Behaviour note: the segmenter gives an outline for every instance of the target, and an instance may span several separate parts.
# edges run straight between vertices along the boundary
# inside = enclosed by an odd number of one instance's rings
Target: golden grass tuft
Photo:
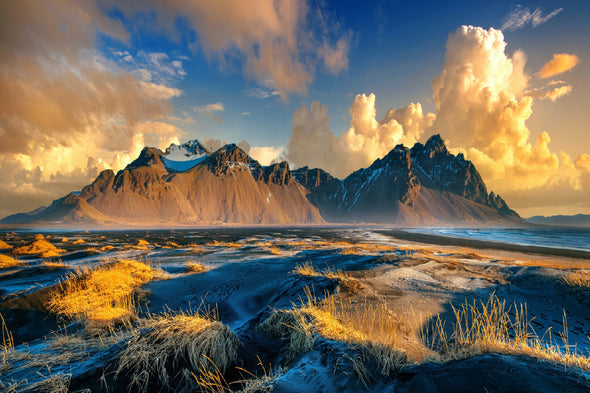
[[[431,348],[439,353],[438,360],[445,361],[470,357],[490,352],[517,355],[526,355],[565,366],[573,366],[587,371],[590,370],[590,358],[575,351],[571,351],[570,347],[567,342],[567,321],[564,314],[564,331],[561,335],[563,340],[563,346],[555,345],[550,336],[548,342],[539,338],[531,327],[531,320],[528,316],[526,304],[515,304],[507,308],[505,301],[492,294],[487,301],[473,304],[464,303],[458,308],[452,307],[454,315],[454,321],[449,335],[444,322],[437,318],[430,327],[431,333],[423,334],[423,339]]]
[[[0,250],[4,250],[11,249],[14,247],[1,240],[0,241]]]
[[[229,327],[215,320],[209,315],[179,313],[173,314],[152,315],[145,323],[145,328],[137,330],[136,335],[128,342],[127,346],[120,354],[117,374],[124,372],[129,372],[131,376],[131,385],[136,387],[140,391],[147,391],[151,383],[156,383],[160,386],[176,391],[190,390],[194,374],[198,375],[206,371],[213,371],[212,366],[224,373],[237,359],[237,350],[240,344],[238,337],[233,333]]]
[[[351,294],[358,294],[360,287],[359,281],[353,278],[348,274],[339,269],[335,270],[328,267],[326,270],[322,271],[317,270],[310,262],[307,262],[302,265],[297,264],[295,268],[291,273],[303,276],[314,277],[322,277],[337,281],[342,289]]]
[[[188,262],[186,265],[186,272],[191,273],[202,273],[206,271],[206,270],[205,266],[200,263],[192,261],[193,262]]]
[[[122,260],[115,263],[108,264],[92,269],[83,269],[71,274],[51,295],[47,305],[49,310],[67,318],[84,320],[88,328],[100,330],[115,323],[126,323],[135,317],[135,298],[141,294],[140,287],[157,276],[157,271],[143,263],[131,260]]]
[[[260,325],[261,329],[276,337],[289,337],[289,344],[287,358],[292,358],[296,355],[311,350],[318,335],[330,340],[339,341],[360,346],[364,361],[372,360],[383,375],[388,375],[393,371],[401,368],[408,361],[405,353],[399,349],[397,332],[399,328],[399,324],[395,316],[383,302],[376,303],[365,300],[359,303],[342,300],[328,294],[323,300],[319,300],[306,288],[307,302],[288,310],[276,310]]]
[[[590,271],[578,271],[574,272],[568,273],[561,279],[565,285],[577,288],[590,288]]]
[[[108,245],[101,247],[101,250],[102,252],[106,252],[114,250],[116,247],[111,245]]]
[[[82,244],[86,243],[85,240],[81,239],[76,239],[78,240],[74,240],[71,244],[75,245]]]
[[[56,268],[64,269],[70,267],[65,262],[61,260],[56,260],[58,261],[46,261],[42,262],[41,266],[51,268]]]
[[[213,240],[212,242],[207,243],[207,246],[221,247],[228,248],[232,248],[236,249],[240,248],[244,245],[236,242],[229,242]]]
[[[62,253],[67,250],[56,248],[54,245],[43,238],[39,237],[35,237],[37,239],[30,243],[23,246],[17,248],[12,251],[13,254],[18,255],[28,255],[39,254],[47,252],[52,252],[56,254]]]
[[[14,352],[14,342],[12,334],[8,329],[4,319],[0,312],[0,327],[2,339],[0,346],[0,356],[2,357],[0,365],[0,372],[4,371],[10,367],[10,365],[8,361],[8,357]]]
[[[0,269],[4,269],[21,265],[23,264],[18,260],[7,255],[1,254],[0,255]]]

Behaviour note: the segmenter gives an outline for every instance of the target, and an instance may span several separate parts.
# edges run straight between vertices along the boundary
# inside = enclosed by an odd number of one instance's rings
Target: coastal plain
[[[462,392],[574,392],[590,390],[590,252],[520,246],[419,234],[383,226],[318,226],[314,227],[265,227],[165,230],[8,232],[0,234],[0,313],[2,317],[0,388],[7,392],[79,391],[332,392]]]

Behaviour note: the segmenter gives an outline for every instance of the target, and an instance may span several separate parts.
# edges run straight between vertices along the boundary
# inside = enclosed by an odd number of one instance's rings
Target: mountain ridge
[[[443,224],[490,224],[523,223],[522,219],[508,207],[502,198],[487,189],[475,167],[460,154],[456,156],[449,153],[440,135],[433,135],[424,145],[417,143],[410,149],[400,144],[368,167],[357,170],[341,181],[319,168],[310,169],[306,166],[292,171],[286,161],[263,166],[235,144],[228,144],[213,152],[195,140],[178,145],[173,144],[164,151],[153,147],[145,147],[136,159],[120,171],[105,170],[78,193],[71,193],[53,202],[51,206],[28,213],[15,214],[0,220],[2,224],[33,223],[89,223],[98,225],[143,224],[215,225],[224,224],[319,224],[328,222],[341,223],[393,223],[406,225]]]

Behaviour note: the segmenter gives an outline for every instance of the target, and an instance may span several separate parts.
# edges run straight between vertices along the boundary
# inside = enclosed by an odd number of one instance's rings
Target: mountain
[[[434,135],[424,145],[417,143],[411,149],[398,145],[384,157],[375,161],[371,166],[358,170],[342,180],[336,179],[320,169],[301,168],[293,171],[294,177],[310,190],[309,200],[317,206],[325,219],[331,222],[362,222],[395,223],[414,225],[459,224],[491,224],[524,223],[517,213],[510,209],[502,198],[492,192],[488,194],[486,186],[474,165],[460,154],[456,156],[450,153],[439,135]]]
[[[144,148],[137,159],[116,174],[111,170],[102,171],[92,184],[85,187],[77,194],[72,193],[54,202],[50,207],[29,215],[15,215],[4,218],[3,223],[80,223],[102,225],[128,225],[219,224],[223,223],[242,224],[287,224],[324,222],[318,210],[306,197],[309,191],[294,180],[286,162],[264,167],[234,144],[227,145],[213,153],[194,140],[179,146],[171,145],[165,152],[149,147]]]
[[[78,193],[71,193],[53,202],[49,207],[10,216],[0,221],[5,224],[26,223],[104,225],[150,225],[283,224],[338,222],[392,223],[403,225],[437,225],[460,224],[491,225],[522,224],[522,219],[508,207],[501,197],[488,191],[476,168],[460,154],[456,156],[448,152],[441,137],[435,134],[424,145],[417,143],[410,149],[399,145],[367,168],[360,169],[341,181],[321,169],[300,168],[292,172],[286,162],[263,166],[234,144],[227,145],[213,152],[195,140],[179,145],[173,144],[164,151],[146,146],[137,158],[124,169],[116,173],[111,170],[102,171],[97,178]]]
[[[590,215],[584,214],[578,214],[576,215],[566,215],[544,216],[534,216],[526,219],[527,222],[535,224],[550,225],[560,226],[577,227],[590,227]]]

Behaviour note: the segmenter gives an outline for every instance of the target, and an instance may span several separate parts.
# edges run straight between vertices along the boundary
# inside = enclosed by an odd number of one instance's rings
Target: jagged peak
[[[200,143],[198,139],[194,139],[183,143],[179,145],[173,143],[165,150],[164,154],[167,158],[177,160],[190,159],[194,156],[207,156],[211,155],[212,151],[207,147]]]
[[[142,150],[140,154],[136,160],[127,165],[126,169],[132,169],[143,166],[151,166],[155,164],[159,164],[162,165],[161,157],[163,153],[158,149],[153,147],[149,147],[145,146]]]
[[[425,145],[424,145],[426,149],[432,152],[438,153],[439,152],[443,153],[447,153],[447,149],[443,139],[441,138],[440,134],[433,134],[427,141]]]

